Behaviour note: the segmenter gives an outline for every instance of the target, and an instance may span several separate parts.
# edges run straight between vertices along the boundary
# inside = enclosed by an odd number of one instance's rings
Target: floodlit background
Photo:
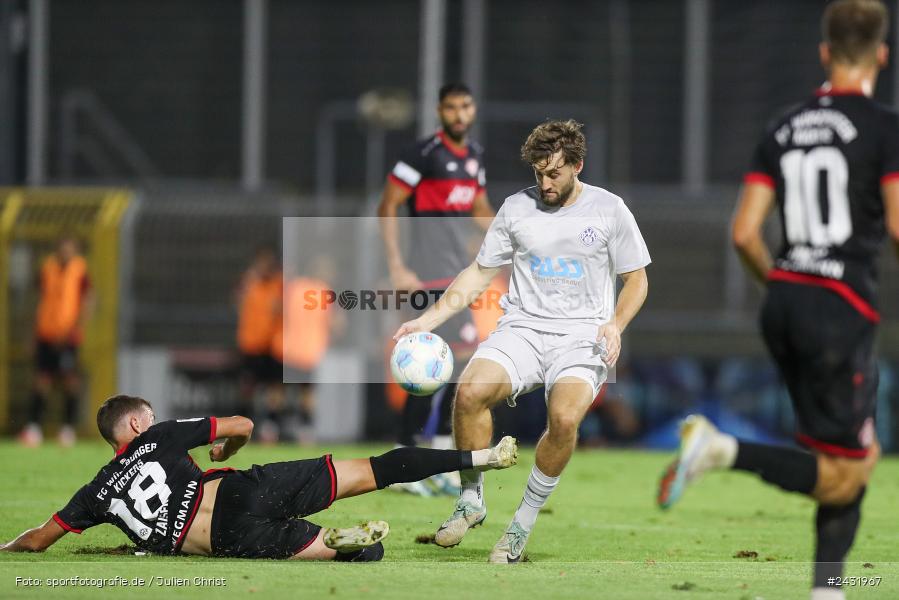
[[[760,294],[742,270],[728,242],[728,224],[742,173],[767,120],[776,110],[807,96],[825,78],[816,61],[821,1],[610,0],[606,1],[416,0],[367,1],[217,0],[2,0],[0,6],[0,183],[0,380],[0,426],[11,436],[22,430],[32,379],[32,336],[39,263],[62,233],[74,233],[84,244],[96,300],[80,357],[87,381],[79,419],[81,435],[92,435],[94,409],[115,391],[144,395],[158,406],[161,417],[232,412],[241,404],[236,341],[238,286],[258,247],[272,244],[287,262],[307,259],[298,223],[309,217],[328,219],[347,234],[336,268],[345,276],[380,254],[380,240],[364,222],[373,215],[386,174],[402,148],[434,129],[437,88],[445,81],[463,80],[473,88],[480,110],[474,137],[485,146],[489,196],[494,206],[532,180],[517,151],[530,129],[545,118],[574,118],[585,124],[589,147],[584,179],[623,196],[635,214],[653,257],[648,302],[626,335],[616,383],[608,386],[581,433],[583,443],[670,446],[677,417],[701,409],[733,432],[763,439],[787,439],[792,427],[790,404],[762,347],[755,321]],[[385,384],[383,357],[361,349],[388,343],[374,327],[358,326],[345,310],[311,376],[318,384],[310,436],[321,442],[392,438],[403,397]],[[885,252],[882,271],[881,378],[878,433],[885,448],[896,448],[893,408],[899,395],[899,268],[892,252]],[[498,428],[532,440],[543,427],[542,391],[527,402],[497,412]],[[876,98],[899,106],[899,77],[893,65],[880,75]],[[297,408],[302,392],[288,384],[286,406]],[[51,432],[62,411],[54,403],[48,416]],[[253,411],[264,411],[264,398],[255,397]]]

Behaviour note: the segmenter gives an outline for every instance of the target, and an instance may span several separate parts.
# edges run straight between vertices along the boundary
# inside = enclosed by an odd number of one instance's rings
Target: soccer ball
[[[397,343],[391,355],[390,365],[392,374],[396,382],[411,395],[422,396],[432,394],[445,385],[453,374],[453,354],[447,343],[437,334],[426,332],[406,334]]]

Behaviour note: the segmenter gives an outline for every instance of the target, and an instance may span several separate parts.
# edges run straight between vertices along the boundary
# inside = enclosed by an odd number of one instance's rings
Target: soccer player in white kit
[[[490,562],[518,563],[538,513],[555,487],[576,445],[578,427],[619,355],[621,334],[645,302],[648,286],[645,270],[651,259],[633,216],[620,197],[578,180],[587,150],[580,124],[570,121],[548,121],[535,128],[522,147],[522,159],[533,168],[538,184],[508,197],[494,219],[475,261],[459,274],[439,301],[416,319],[401,325],[395,339],[411,332],[432,330],[479,297],[502,265],[513,264],[509,292],[500,300],[505,313],[488,339],[481,343],[460,377],[454,402],[453,429],[458,449],[487,447],[492,436],[491,408],[506,399],[512,406],[517,395],[545,385],[549,424],[537,444],[536,457],[521,504],[506,531],[491,551]],[[436,543],[447,548],[459,544],[468,530],[482,523],[486,516],[482,473],[463,471],[461,495],[452,514],[436,532]],[[616,274],[624,283],[615,303]]]

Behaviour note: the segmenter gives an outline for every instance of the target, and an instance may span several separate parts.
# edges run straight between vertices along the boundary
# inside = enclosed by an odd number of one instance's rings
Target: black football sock
[[[35,423],[39,424],[42,422],[45,409],[46,401],[44,397],[41,393],[34,391],[31,395],[29,400],[28,417],[30,423]]]
[[[810,453],[788,447],[760,444],[738,440],[738,447],[733,469],[757,473],[762,479],[787,491],[798,492],[808,495],[813,491],[818,477],[816,456]]]
[[[74,426],[77,421],[79,404],[79,398],[78,394],[66,392],[64,395],[64,421],[66,425]]]
[[[819,505],[816,517],[816,532],[817,538],[813,587],[834,587],[834,578],[841,577],[843,572],[843,562],[854,540],[860,519],[861,511],[860,509],[866,488],[862,488],[857,498],[850,504],[843,506],[831,506]]]
[[[398,443],[404,446],[416,446],[416,436],[420,436],[428,418],[431,408],[432,395],[424,396],[415,396],[409,395],[406,400],[401,417],[399,438]]]
[[[473,469],[472,451],[440,450],[426,448],[408,447],[402,447],[390,451],[382,455],[369,458],[378,490],[392,484],[418,481],[439,473]]]

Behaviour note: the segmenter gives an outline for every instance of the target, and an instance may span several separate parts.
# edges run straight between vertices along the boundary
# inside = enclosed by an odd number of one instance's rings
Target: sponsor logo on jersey
[[[579,238],[585,246],[592,246],[596,241],[598,237],[598,232],[592,227],[588,227],[580,233]]]
[[[458,166],[457,162],[452,161],[448,163],[447,162],[446,169],[448,172],[453,172],[457,171],[458,167]]]
[[[456,185],[452,190],[448,196],[446,202],[447,206],[469,206],[473,202],[476,192],[475,188],[468,186]]]
[[[532,256],[530,259],[530,265],[533,276],[538,279],[548,279],[552,281],[564,280],[570,282],[578,281],[584,278],[584,273],[583,268],[578,260],[569,258],[554,258],[548,257]]]
[[[465,170],[470,176],[474,177],[478,175],[479,165],[478,160],[473,158],[468,158],[465,163]]]

